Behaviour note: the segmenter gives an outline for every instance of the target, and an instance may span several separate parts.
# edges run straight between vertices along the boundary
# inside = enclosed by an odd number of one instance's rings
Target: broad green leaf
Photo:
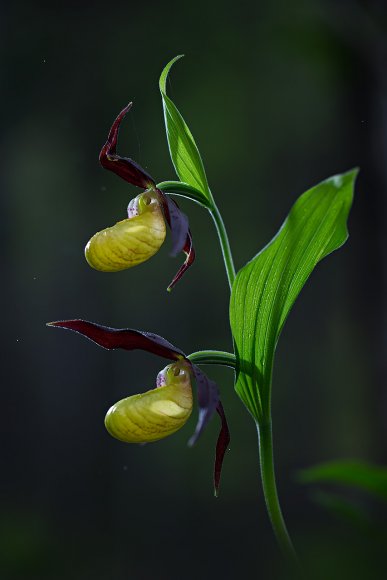
[[[297,479],[302,483],[322,483],[341,484],[357,488],[366,491],[387,501],[387,468],[373,465],[358,461],[348,461],[338,461],[321,464],[299,472]]]
[[[180,55],[171,60],[166,66],[162,72],[159,82],[160,91],[163,99],[164,116],[170,155],[177,174],[180,180],[192,186],[200,191],[209,202],[213,200],[208,184],[202,160],[194,139],[189,129],[182,116],[172,101],[166,93],[166,82],[168,74],[173,64],[184,55]]]
[[[353,191],[357,170],[353,170],[347,173],[329,178],[306,192],[296,202],[278,233],[264,249],[239,271],[233,284],[230,307],[230,320],[235,344],[238,363],[237,370],[236,391],[257,421],[269,416],[272,369],[275,350],[280,333],[293,304],[312,271],[318,262],[345,242],[348,236],[346,223],[353,196]]]
[[[157,184],[157,188],[166,193],[178,195],[192,200],[206,207],[207,208],[211,209],[212,205],[204,195],[202,192],[188,184],[183,182],[173,181],[165,181]]]

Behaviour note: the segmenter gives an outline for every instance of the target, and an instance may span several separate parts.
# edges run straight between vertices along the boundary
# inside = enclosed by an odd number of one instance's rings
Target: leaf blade
[[[305,484],[316,483],[322,483],[339,484],[357,488],[383,499],[387,501],[387,468],[383,466],[372,465],[361,461],[342,460],[324,463],[302,470],[298,473],[297,480],[301,483]]]
[[[192,134],[184,119],[175,105],[166,92],[166,81],[170,70],[173,64],[184,55],[179,55],[170,61],[162,71],[159,82],[159,86],[163,101],[164,117],[170,156],[176,172],[180,180],[187,183],[202,192],[202,193],[208,201],[212,202],[212,198],[202,160],[198,149]]]
[[[277,342],[286,319],[298,295],[317,263],[344,243],[348,236],[346,221],[352,203],[354,183],[358,170],[353,170],[344,174],[331,177],[312,188],[299,197],[279,231],[269,244],[238,272],[232,290],[230,306],[230,320],[236,348],[238,363],[236,391],[252,414],[259,422],[269,410],[272,369]]]

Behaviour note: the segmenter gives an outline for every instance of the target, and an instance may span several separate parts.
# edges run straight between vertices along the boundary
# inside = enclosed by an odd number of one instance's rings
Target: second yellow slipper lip
[[[105,419],[105,426],[110,435],[121,441],[131,443],[140,443],[157,441],[174,433],[186,423],[192,411],[193,401],[191,384],[189,371],[179,363],[173,363],[165,368],[160,374],[163,378],[161,386],[143,393],[128,397],[119,401],[108,410]]]

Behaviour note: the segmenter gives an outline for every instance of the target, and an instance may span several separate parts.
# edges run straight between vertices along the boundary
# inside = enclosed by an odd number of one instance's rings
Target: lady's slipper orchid
[[[219,396],[219,391],[215,382],[211,380],[177,348],[160,336],[152,333],[130,329],[114,329],[83,320],[67,320],[49,323],[48,326],[60,327],[77,332],[107,350],[120,349],[130,350],[141,349],[174,361],[158,374],[156,388],[141,394],[130,396],[118,402],[109,409],[105,419],[106,428],[113,437],[125,442],[141,443],[156,441],[174,433],[186,423],[192,411],[192,399],[191,376],[195,377],[199,410],[199,416],[195,431],[187,444],[194,445],[216,410],[221,420],[221,427],[216,447],[214,474],[214,486],[216,496],[219,486],[223,459],[230,440],[227,422]]]
[[[141,166],[131,159],[117,155],[116,150],[120,124],[132,105],[130,102],[118,115],[111,128],[107,140],[100,153],[99,159],[102,166],[106,169],[112,171],[127,182],[147,190],[130,202],[128,208],[128,217],[120,221],[113,226],[96,233],[88,242],[85,249],[86,261],[95,269],[106,272],[113,272],[123,270],[139,264],[147,260],[157,252],[164,241],[166,234],[166,228],[165,221],[169,225],[172,235],[172,246],[171,255],[175,256],[182,250],[186,255],[186,260],[177,273],[168,288],[170,290],[194,261],[195,255],[187,217],[180,210],[177,204],[165,194],[158,189],[154,180]]]

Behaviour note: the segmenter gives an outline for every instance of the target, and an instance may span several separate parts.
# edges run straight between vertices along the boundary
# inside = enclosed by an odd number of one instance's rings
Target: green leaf
[[[194,139],[189,129],[182,116],[170,98],[166,95],[166,82],[168,74],[173,64],[184,55],[180,55],[171,60],[163,70],[159,81],[159,85],[163,101],[165,123],[170,155],[177,174],[180,180],[192,186],[200,191],[209,202],[212,202],[212,196],[208,184],[202,160]]]
[[[235,344],[238,363],[237,370],[236,391],[249,410],[258,422],[270,416],[270,396],[273,360],[278,339],[290,310],[307,279],[318,262],[345,242],[348,236],[346,223],[353,196],[354,183],[358,170],[353,170],[345,174],[333,176],[304,193],[296,202],[278,233],[264,249],[239,271],[233,284],[230,307],[230,320]]]
[[[164,193],[175,194],[192,200],[200,204],[209,209],[211,209],[212,205],[204,195],[202,192],[188,184],[183,182],[173,181],[165,181],[157,184],[157,188],[161,190]]]
[[[335,461],[322,464],[300,471],[296,479],[302,483],[322,483],[341,484],[357,488],[377,496],[387,501],[387,468],[368,464],[363,462],[345,460],[347,461]]]

